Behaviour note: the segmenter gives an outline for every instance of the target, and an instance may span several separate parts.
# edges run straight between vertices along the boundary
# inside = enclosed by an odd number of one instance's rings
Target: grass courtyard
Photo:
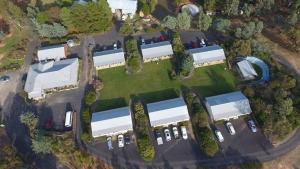
[[[119,67],[101,70],[98,71],[98,75],[105,85],[100,92],[100,100],[97,109],[99,111],[121,107],[128,105],[129,101],[132,96],[139,96],[147,103],[169,99],[177,97],[180,95],[180,89],[184,87],[188,87],[199,93],[203,97],[215,95],[233,91],[235,87],[235,78],[231,71],[225,69],[225,65],[222,64],[199,68],[196,69],[192,77],[184,80],[178,79],[173,79],[169,76],[172,69],[172,65],[170,60],[163,60],[165,61],[153,62],[144,64],[144,68],[143,71],[137,74],[131,75],[126,74],[125,67]]]

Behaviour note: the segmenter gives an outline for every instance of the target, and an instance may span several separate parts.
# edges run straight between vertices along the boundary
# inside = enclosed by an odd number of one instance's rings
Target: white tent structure
[[[65,45],[53,45],[51,46],[43,47],[38,49],[37,53],[38,61],[51,60],[55,60],[57,61],[61,59],[66,58]]]
[[[194,66],[197,67],[203,66],[216,64],[223,63],[226,59],[224,51],[219,45],[212,45],[214,46],[209,46],[198,48],[196,48],[188,50],[188,52],[193,58],[194,62]]]
[[[162,126],[166,126],[172,124],[176,124],[179,122],[186,121],[190,119],[187,107],[183,99],[184,98],[176,98],[174,99],[168,100],[147,104],[147,107],[151,126],[153,127]]]
[[[118,49],[108,50],[99,52],[95,52],[93,58],[94,66],[97,70],[102,69],[119,66],[125,65],[125,60],[124,53],[122,48],[120,48]]]
[[[250,63],[246,60],[245,60],[238,62],[237,65],[243,78],[247,80],[254,79],[257,74],[255,70],[251,64],[252,63]]]
[[[78,59],[76,58],[74,59],[68,59],[56,62],[52,61],[44,63],[40,63],[31,65],[28,72],[24,90],[28,93],[28,98],[31,98],[37,100],[42,98],[45,97],[45,91],[53,90],[57,90],[60,88],[64,88],[73,87],[77,86],[78,82]]]
[[[181,8],[182,11],[188,11],[192,16],[196,16],[199,12],[199,7],[197,5],[191,4],[185,4],[187,5],[183,5]]]
[[[113,135],[124,133],[133,130],[133,127],[131,115],[129,108],[130,107],[122,107],[124,108],[119,108],[100,112],[94,113],[92,114],[91,125],[92,136],[95,138],[96,137],[104,136]]]
[[[244,115],[249,114],[252,112],[249,101],[240,91],[236,91],[238,92],[234,92],[205,98],[205,104],[210,116],[214,121],[223,120],[228,120],[232,118],[237,118],[240,116]]]
[[[149,44],[145,44],[141,45],[141,50],[143,58],[143,59],[145,62],[150,61],[161,59],[165,59],[169,58],[173,55],[173,51],[171,43],[168,41],[164,41],[162,42],[153,43]]]

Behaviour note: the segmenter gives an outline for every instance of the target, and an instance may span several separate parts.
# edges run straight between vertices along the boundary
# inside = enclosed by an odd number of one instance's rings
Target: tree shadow
[[[121,107],[128,106],[128,104],[125,99],[126,98],[121,97],[119,98],[105,99],[101,99],[97,101],[96,101],[95,105],[96,103],[95,111],[103,111],[111,109],[119,108]]]
[[[168,89],[152,92],[142,93],[137,95],[142,101],[146,103],[150,103],[159,101],[171,99],[176,98],[180,95],[180,92],[175,90],[176,89],[171,88],[169,89]]]

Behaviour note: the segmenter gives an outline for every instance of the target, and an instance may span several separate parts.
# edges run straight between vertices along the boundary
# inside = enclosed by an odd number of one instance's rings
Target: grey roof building
[[[141,45],[141,51],[143,56],[143,60],[150,60],[157,59],[168,56],[173,55],[173,51],[171,43],[168,41],[164,41],[162,42],[147,44],[145,44]]]
[[[114,66],[118,66],[123,65],[125,64],[125,60],[124,53],[122,48],[118,48],[120,49],[108,50],[99,52],[95,52],[93,57],[94,67],[96,67],[98,69],[110,67]]]
[[[45,95],[45,90],[47,90],[55,88],[59,88],[69,86],[77,85],[78,79],[78,59],[76,58],[74,59],[68,59],[56,62],[52,61],[44,63],[40,63],[31,65],[28,72],[24,90],[28,93],[28,97],[34,99],[39,99],[44,97]]]
[[[202,47],[200,48],[196,48],[188,50],[188,54],[189,52],[191,56],[192,56],[194,61],[194,65],[199,65],[206,64],[212,62],[219,61],[223,61],[226,59],[224,51],[219,45],[214,45],[212,46]]]
[[[205,98],[205,104],[208,111],[212,119],[216,121],[221,120],[228,120],[232,118],[237,118],[242,115],[250,114],[252,112],[249,101],[245,95],[242,92],[238,91],[234,92]]]
[[[124,108],[119,108],[100,112],[94,113],[92,114],[91,125],[92,136],[94,137],[98,137],[108,135],[114,135],[127,132],[127,131],[132,130],[133,130],[133,127],[131,115],[129,108],[130,107],[122,107]]]
[[[153,103],[147,104],[147,107],[151,126],[153,127],[160,126],[165,126],[171,124],[175,124],[182,121],[186,121],[190,119],[186,104],[185,103],[183,99],[184,98],[174,98],[176,99],[172,99]]]
[[[37,52],[38,59],[39,61],[48,60],[55,60],[57,61],[61,59],[66,58],[65,45],[61,44],[62,45],[55,45],[39,48]]]
[[[238,62],[237,65],[239,69],[240,73],[243,77],[243,78],[247,80],[254,79],[257,74],[255,70],[249,61],[245,60]]]

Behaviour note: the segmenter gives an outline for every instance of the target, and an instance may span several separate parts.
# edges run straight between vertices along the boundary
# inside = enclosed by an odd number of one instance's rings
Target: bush
[[[229,28],[231,24],[231,21],[227,19],[218,18],[213,21],[213,25],[212,25],[215,30],[221,32],[225,33]]]
[[[147,116],[144,111],[144,108],[141,102],[136,102],[138,103],[134,103],[133,107],[134,111],[134,118],[136,126],[136,129],[135,129],[137,136],[137,144],[139,153],[144,160],[147,161],[151,161],[154,157],[155,154],[154,147],[152,144],[151,138],[149,134],[148,124],[148,120]]]
[[[86,104],[90,106],[91,105],[96,101],[96,92],[93,90],[88,91],[85,95],[84,100]]]
[[[91,137],[89,133],[87,132],[83,132],[81,136],[81,139],[83,142],[87,142],[91,140]]]
[[[202,150],[206,155],[210,156],[214,156],[219,150],[218,144],[216,142],[213,138],[213,133],[210,128],[206,127],[202,127],[197,131],[199,131],[199,135],[198,136],[200,140],[198,141]]]
[[[130,20],[128,17],[125,22],[124,22],[120,28],[120,33],[124,34],[125,35],[130,35],[134,33],[133,25],[132,25]]]
[[[128,71],[131,73],[136,73],[140,71],[141,69],[141,57],[137,47],[137,41],[135,39],[131,38],[125,42],[125,46],[127,58],[126,61],[127,61]]]

